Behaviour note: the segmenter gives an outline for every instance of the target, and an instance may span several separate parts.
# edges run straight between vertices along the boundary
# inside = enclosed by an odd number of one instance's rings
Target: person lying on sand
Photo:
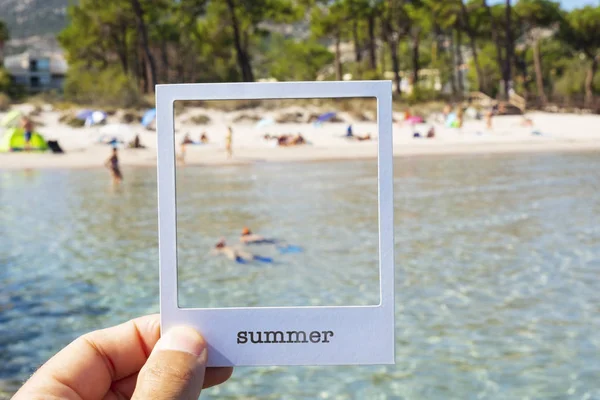
[[[371,134],[369,133],[363,136],[353,135],[352,125],[349,125],[347,129],[347,133],[346,133],[345,137],[350,140],[365,141],[371,140]]]
[[[272,259],[256,255],[249,252],[234,248],[227,245],[225,239],[221,238],[216,244],[212,251],[212,254],[217,255],[223,255],[227,258],[233,261],[240,263],[247,263],[253,261],[272,262]]]
[[[287,134],[278,136],[276,135],[271,135],[267,134],[262,137],[266,140],[276,140],[278,146],[283,147],[295,146],[302,145],[307,143],[304,137],[299,133],[295,135]]]

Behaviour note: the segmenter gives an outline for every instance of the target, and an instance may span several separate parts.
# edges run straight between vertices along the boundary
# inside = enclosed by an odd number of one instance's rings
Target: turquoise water
[[[204,392],[204,398],[227,399],[354,399],[478,399],[600,399],[600,186],[600,159],[596,153],[410,158],[395,160],[396,221],[397,365],[382,367],[351,367],[237,368],[230,383]],[[261,164],[249,167],[188,168],[180,174],[180,190],[180,276],[187,277],[179,295],[182,305],[236,306],[245,299],[253,305],[376,303],[378,286],[373,230],[375,206],[372,190],[376,169],[373,161],[297,164]],[[158,310],[158,277],[156,203],[156,178],[154,169],[126,169],[122,190],[111,190],[105,170],[0,171],[0,398],[14,392],[40,363],[81,333]],[[286,239],[305,248],[304,253],[283,255],[272,249],[259,250],[276,258],[276,264],[254,264],[242,272],[224,259],[206,256],[214,238],[223,235],[233,241],[241,224],[249,224],[258,231]],[[296,179],[283,186],[281,179],[301,174],[312,178],[301,185]],[[314,279],[315,271],[322,271],[323,279]],[[283,198],[291,207],[280,207]]]

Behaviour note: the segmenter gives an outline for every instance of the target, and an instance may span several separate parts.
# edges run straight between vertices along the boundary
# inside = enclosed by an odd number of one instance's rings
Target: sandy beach
[[[198,142],[201,132],[207,132],[209,144],[186,146],[185,165],[215,165],[275,162],[375,158],[377,153],[377,122],[357,121],[350,113],[339,112],[338,116],[344,122],[327,122],[320,126],[305,122],[274,123],[259,127],[255,120],[262,118],[276,119],[280,115],[308,112],[295,106],[274,110],[255,109],[231,112],[190,107],[176,114],[176,143],[180,143],[186,134]],[[394,122],[393,127],[395,156],[447,154],[475,154],[548,151],[555,152],[600,150],[600,115],[556,114],[534,112],[526,114],[534,126],[522,126],[522,116],[495,116],[493,130],[487,130],[483,120],[466,119],[463,129],[447,128],[432,116],[426,123],[413,126]],[[78,128],[70,127],[58,121],[61,113],[45,105],[35,118],[39,125],[35,128],[48,140],[57,140],[66,154],[14,152],[0,154],[0,169],[63,168],[85,168],[102,167],[110,152],[110,146],[99,142],[100,136],[109,137],[113,134],[126,141],[138,134],[145,149],[128,149],[124,144],[120,153],[120,164],[128,166],[156,166],[156,132],[146,129],[136,122],[127,125],[121,124],[119,113],[108,117],[107,125]],[[298,134],[302,134],[309,144],[292,147],[278,147],[274,141],[265,140],[264,135]],[[348,140],[343,137],[350,123],[355,135],[371,134],[374,140],[362,142]],[[228,125],[233,128],[233,157],[228,159],[225,152],[225,138]],[[211,119],[207,124],[200,125],[193,122],[193,116],[206,115]],[[35,108],[28,103],[13,107],[27,114]],[[431,127],[435,127],[436,137],[432,139],[423,138]],[[402,115],[395,112],[394,118],[401,121]],[[419,132],[422,138],[413,138],[414,132]]]

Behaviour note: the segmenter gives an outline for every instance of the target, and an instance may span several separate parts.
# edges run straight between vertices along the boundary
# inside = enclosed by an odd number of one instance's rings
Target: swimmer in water
[[[277,241],[273,239],[268,239],[260,235],[254,234],[252,232],[248,227],[244,227],[241,233],[240,241],[245,244],[275,244]]]
[[[221,238],[214,248],[211,254],[219,255],[223,255],[227,258],[233,261],[240,263],[247,263],[253,261],[272,262],[272,259],[266,257],[262,257],[243,250],[236,249],[227,245],[225,239]]]
[[[111,157],[105,162],[105,166],[110,170],[114,185],[118,185],[122,182],[123,178],[122,174],[120,170],[118,155],[118,149],[115,147],[113,147],[113,151]]]

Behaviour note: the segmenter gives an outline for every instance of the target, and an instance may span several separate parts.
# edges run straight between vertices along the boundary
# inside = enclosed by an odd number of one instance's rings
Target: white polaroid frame
[[[175,325],[189,325],[202,333],[208,345],[208,366],[313,365],[395,364],[394,305],[394,229],[393,204],[392,90],[390,81],[349,81],[345,82],[236,83],[156,85],[158,161],[158,189],[161,329],[166,330]],[[349,98],[353,97],[373,97],[377,98],[378,148],[379,265],[380,304],[371,306],[271,307],[257,308],[179,308],[178,303],[176,184],[174,121],[174,101],[181,100],[289,99],[316,98]],[[251,343],[248,332],[262,332],[262,340],[272,339],[265,343]],[[247,332],[245,344],[241,332]]]

